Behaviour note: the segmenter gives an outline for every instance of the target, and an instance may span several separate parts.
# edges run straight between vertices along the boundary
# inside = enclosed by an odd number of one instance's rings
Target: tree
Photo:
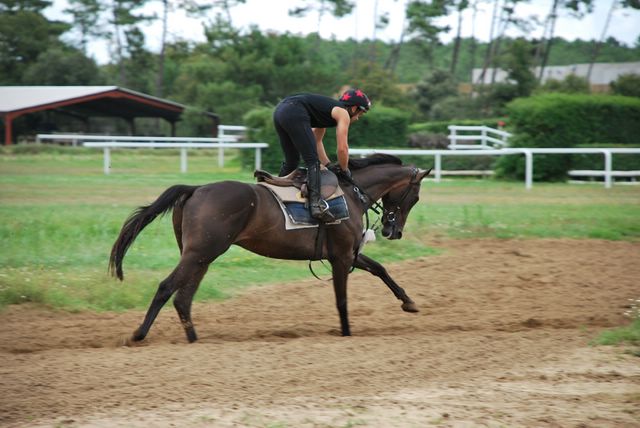
[[[440,33],[448,31],[450,27],[436,25],[435,20],[447,14],[447,0],[435,0],[428,2],[421,0],[411,0],[408,5],[406,12],[409,23],[408,32],[416,36],[417,41],[419,41],[427,57],[432,60],[433,51],[433,47],[440,43],[439,38]]]
[[[543,78],[545,69],[548,61],[552,46],[555,40],[554,35],[559,10],[565,9],[569,10],[570,14],[581,18],[586,13],[592,12],[593,8],[593,0],[554,0],[550,12],[545,20],[543,35],[536,51],[536,58],[535,63],[540,65],[538,80],[541,82]],[[584,12],[581,7],[585,8]]]
[[[531,45],[527,40],[521,38],[512,42],[508,48],[504,61],[506,69],[508,73],[508,79],[516,84],[516,97],[526,97],[530,95],[537,84],[536,77],[532,71],[533,55],[533,49]]]
[[[81,51],[74,49],[64,49],[60,47],[55,47],[42,52],[38,57],[36,61],[28,65],[25,70],[21,83],[29,85],[76,86],[89,85],[99,85],[104,83],[95,61],[85,56]]]
[[[70,7],[64,11],[72,15],[72,26],[76,28],[80,34],[79,44],[82,52],[87,53],[87,44],[90,38],[104,35],[104,30],[100,22],[100,16],[106,6],[98,0],[69,0]]]
[[[142,44],[130,45],[126,42],[131,41],[139,42],[139,36],[143,37],[142,33],[137,26],[143,21],[151,19],[147,16],[142,15],[137,11],[143,7],[147,0],[113,0],[110,12],[112,17],[109,21],[113,28],[112,33],[113,40],[115,44],[115,52],[116,62],[118,66],[118,81],[120,85],[127,85],[127,77],[125,69],[125,59],[133,51],[138,50],[144,46],[144,37]]]
[[[619,95],[635,97],[640,97],[640,75],[636,74],[623,74],[618,77],[616,81],[611,82],[610,86],[613,93]]]
[[[35,62],[40,54],[53,47],[62,45],[58,37],[70,27],[66,24],[55,21],[49,21],[42,15],[42,10],[50,5],[50,1],[38,0],[26,0],[22,1],[0,0],[0,84],[21,84],[24,71],[30,64]]]
[[[463,18],[463,13],[469,6],[469,1],[467,0],[452,1],[452,6],[454,6],[458,14],[458,20],[456,34],[452,56],[450,70],[452,75],[455,75],[455,73],[458,61],[460,47],[461,41],[461,33]]]
[[[589,66],[587,73],[587,80],[590,82],[591,75],[594,63],[595,63],[602,47],[612,16],[615,10],[619,6],[625,8],[640,9],[640,0],[612,0],[612,2],[599,40],[595,44],[593,49],[593,53],[590,61]]]
[[[457,87],[452,75],[448,71],[440,70],[435,70],[430,73],[420,82],[416,86],[415,92],[419,110],[427,117],[437,102],[446,98],[457,94]]]
[[[347,0],[302,0],[304,4],[303,6],[298,6],[289,10],[289,16],[302,17],[313,11],[317,12],[318,16],[317,23],[317,32],[320,33],[322,19],[327,12],[331,13],[335,17],[340,18],[350,14],[353,10],[354,6],[354,2]]]

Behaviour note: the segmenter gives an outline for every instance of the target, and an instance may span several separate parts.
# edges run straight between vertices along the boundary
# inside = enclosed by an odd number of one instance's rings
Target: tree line
[[[283,95],[303,91],[333,94],[346,85],[364,87],[375,103],[406,109],[417,119],[441,118],[453,115],[479,116],[496,114],[505,102],[519,96],[526,96],[541,88],[540,77],[533,74],[534,67],[580,63],[633,61],[640,59],[640,40],[630,48],[603,33],[597,40],[569,42],[553,35],[558,15],[563,10],[583,16],[592,12],[593,0],[554,0],[545,22],[535,23],[517,16],[517,5],[525,0],[439,0],[406,2],[406,22],[402,35],[395,42],[384,42],[375,36],[363,41],[324,40],[316,33],[305,36],[261,32],[257,27],[245,29],[234,26],[231,11],[245,0],[162,0],[159,16],[146,16],[140,11],[149,0],[69,0],[68,22],[48,20],[42,11],[52,4],[50,0],[0,0],[0,85],[116,85],[167,98],[204,110],[218,113],[224,123],[241,123],[244,115],[253,108],[276,103]],[[509,71],[510,83],[506,85],[494,83],[472,102],[458,95],[457,85],[462,82],[471,83],[471,68],[481,68],[484,74],[498,67]],[[289,12],[294,16],[316,14],[319,29],[325,16],[345,16],[353,12],[354,2],[345,0],[300,0]],[[492,6],[491,40],[485,44],[474,37],[463,38],[459,33],[463,25],[463,11],[477,9],[482,2]],[[179,9],[202,20],[206,41],[199,43],[183,40],[170,40],[169,14]],[[161,46],[158,52],[149,51],[141,27],[151,19],[162,22]],[[97,65],[87,51],[89,41],[98,39],[109,41],[111,60],[107,65]],[[535,24],[545,26],[540,39],[508,38],[505,31],[513,26],[531,30]],[[614,0],[610,12],[617,8],[640,8],[638,0]],[[195,114],[187,117],[191,132],[209,128]],[[440,27],[437,19],[450,14],[457,16],[457,28]],[[375,28],[380,29],[388,24],[388,16],[382,11],[375,11]],[[457,32],[452,42],[442,44],[441,37],[448,31]]]

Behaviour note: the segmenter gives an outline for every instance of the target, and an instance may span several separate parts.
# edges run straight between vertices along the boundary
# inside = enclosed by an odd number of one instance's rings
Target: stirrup
[[[318,205],[311,206],[310,212],[312,217],[322,222],[327,223],[335,221],[335,217],[329,210],[329,204],[323,199],[318,200]]]

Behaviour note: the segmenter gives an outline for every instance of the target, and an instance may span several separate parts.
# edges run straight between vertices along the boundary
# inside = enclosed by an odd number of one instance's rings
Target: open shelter
[[[175,136],[175,125],[187,107],[181,104],[124,88],[113,86],[0,86],[0,115],[4,124],[4,145],[10,145],[13,141],[13,122],[16,118],[33,113],[47,111],[52,111],[73,117],[88,123],[90,117],[116,117],[124,119],[128,122],[131,135],[135,135],[135,118],[145,117],[150,118],[161,118],[169,122],[171,126],[171,136]],[[220,118],[214,113],[203,113],[212,120],[212,135],[216,136]]]

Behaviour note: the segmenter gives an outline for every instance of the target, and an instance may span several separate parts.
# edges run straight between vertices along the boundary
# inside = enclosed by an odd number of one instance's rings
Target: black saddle
[[[258,182],[264,182],[275,186],[284,187],[295,187],[300,189],[303,197],[307,197],[306,183],[307,179],[307,168],[298,168],[286,176],[282,177],[275,176],[268,172],[263,170],[255,170],[254,175]],[[327,169],[320,170],[320,177],[321,187],[320,191],[323,199],[327,199],[333,195],[338,188],[338,178],[333,172]]]

